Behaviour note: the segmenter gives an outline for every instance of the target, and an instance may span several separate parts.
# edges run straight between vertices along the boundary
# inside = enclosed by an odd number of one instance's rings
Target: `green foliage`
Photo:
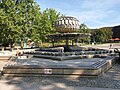
[[[90,33],[90,30],[84,23],[80,25],[79,33]]]
[[[56,33],[54,26],[55,21],[60,17],[60,13],[56,13],[58,12],[56,10],[51,8],[50,9],[46,8],[48,9],[44,10],[41,16],[40,25],[41,28],[39,32],[41,34],[41,38],[44,43],[46,40],[44,36],[44,35],[54,33]]]
[[[9,39],[16,37],[17,31],[18,30],[13,30],[17,27],[15,26],[14,26],[16,22],[15,19],[15,13],[16,15],[15,10],[14,4],[15,4],[13,1],[9,0],[2,0],[0,3],[0,9],[1,7],[0,12],[0,42],[1,40],[4,44],[5,42],[8,43],[9,41]]]
[[[60,15],[60,13],[56,13],[58,12],[54,9],[47,9],[42,12],[40,10],[39,5],[36,5],[38,4],[33,1],[35,0],[1,0],[0,3],[0,42],[3,43],[9,43],[9,41],[11,38],[13,42],[18,42],[18,40],[24,41],[22,40],[27,39],[29,38],[36,42],[39,42],[46,41],[44,37],[45,34],[54,33],[55,31],[54,26],[54,22]]]
[[[106,42],[111,38],[112,38],[112,33],[111,29],[107,28],[101,28],[99,29],[94,33],[93,38],[96,42],[103,42],[101,43]]]
[[[80,28],[78,32],[81,33],[85,33],[83,34],[88,33],[90,33],[90,30],[84,23],[80,25]],[[85,37],[81,39],[80,42],[85,43],[90,43],[91,39],[92,38]]]

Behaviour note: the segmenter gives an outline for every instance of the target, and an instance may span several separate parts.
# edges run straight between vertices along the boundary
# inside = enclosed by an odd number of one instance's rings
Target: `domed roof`
[[[79,19],[78,21],[75,17],[65,16],[63,17],[62,17],[59,19],[55,21],[55,27],[58,32],[63,33],[71,33],[76,32],[79,28],[80,24],[79,23]]]

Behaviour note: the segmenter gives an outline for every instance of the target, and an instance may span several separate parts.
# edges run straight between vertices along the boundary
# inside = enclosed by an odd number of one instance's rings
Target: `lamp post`
[[[12,51],[13,43],[12,39],[9,39],[10,47],[10,51]]]

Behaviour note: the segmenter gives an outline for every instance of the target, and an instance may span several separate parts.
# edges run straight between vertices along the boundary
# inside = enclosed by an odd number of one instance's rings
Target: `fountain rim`
[[[71,39],[75,39],[79,37],[80,38],[82,38],[84,36],[80,37],[82,35],[87,36],[91,36],[91,34],[89,33],[56,33],[54,34],[48,34],[44,36],[47,38],[52,39],[56,39],[56,40],[60,39],[64,39],[68,38]],[[59,37],[59,38],[58,39],[58,37]]]

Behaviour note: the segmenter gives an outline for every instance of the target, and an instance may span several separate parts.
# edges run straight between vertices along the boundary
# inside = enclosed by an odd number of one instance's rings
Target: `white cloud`
[[[88,22],[100,24],[103,24],[105,22],[102,22],[102,18],[103,19],[107,17],[114,12],[111,10],[110,10],[106,12],[107,11],[97,10],[92,11],[94,10],[90,11],[86,11],[78,12],[70,11],[72,12],[66,12],[66,16],[67,14],[75,17],[79,19],[81,23],[82,22],[86,22],[84,23]]]
[[[91,26],[89,27],[91,28],[96,27],[97,29],[97,27],[112,26],[118,24],[116,25],[120,24],[120,17],[118,16],[119,14],[114,10],[113,9],[114,7],[120,4],[120,0],[115,1],[117,0],[93,0],[95,1],[91,0],[85,0],[82,5],[83,6],[81,6],[83,10],[81,11],[83,12],[74,12],[74,16],[77,16],[79,19],[81,21]]]
[[[42,2],[46,2],[40,5],[45,5],[45,7],[49,7],[50,9],[50,7],[54,8],[59,12],[61,12],[61,14],[64,14],[68,16],[73,16],[80,20],[80,23],[85,23],[85,24],[89,26],[87,27],[93,28],[97,27],[112,26],[117,24],[118,26],[120,23],[120,17],[119,12],[120,4],[120,0],[64,0],[58,1],[60,0],[56,1],[58,0],[49,1],[49,0],[47,1],[42,0]],[[48,1],[50,2],[48,3],[47,3]],[[117,9],[116,7],[117,5]]]

